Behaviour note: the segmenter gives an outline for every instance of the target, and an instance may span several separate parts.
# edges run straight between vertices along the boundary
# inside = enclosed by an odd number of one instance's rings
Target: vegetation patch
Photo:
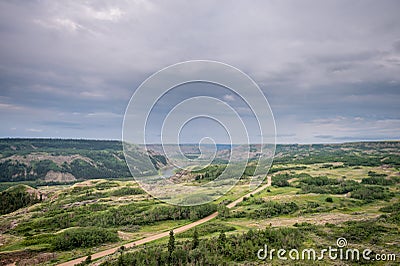
[[[388,200],[394,196],[394,193],[389,192],[388,190],[383,187],[377,186],[366,186],[358,188],[351,193],[351,197],[354,198],[362,200],[369,201],[369,202],[377,199],[380,200]]]
[[[24,185],[17,185],[6,190],[0,193],[0,213],[1,215],[13,212],[21,208],[29,206],[36,203],[40,202],[40,197],[35,193],[29,193],[27,190],[28,187]],[[32,188],[29,189],[33,190]]]
[[[119,240],[118,235],[116,231],[107,230],[100,228],[74,228],[66,230],[56,235],[53,244],[54,250],[69,250],[77,248],[84,248],[91,247],[108,242],[115,242]]]

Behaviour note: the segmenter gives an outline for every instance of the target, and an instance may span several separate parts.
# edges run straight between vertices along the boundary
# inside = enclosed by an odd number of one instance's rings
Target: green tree
[[[230,211],[228,207],[227,209],[227,207],[223,205],[219,205],[218,208],[218,217],[223,218],[221,219],[228,218],[229,218],[230,214]]]
[[[169,234],[168,250],[169,256],[168,261],[169,259],[169,263],[171,263],[172,254],[175,249],[175,242],[174,233],[172,229]]]
[[[197,229],[195,228],[193,235],[192,249],[193,249],[197,248],[199,244],[199,240],[198,233]]]
[[[218,246],[221,250],[224,246],[226,241],[226,236],[224,232],[221,232],[218,238]]]
[[[85,262],[84,260],[85,264],[90,264],[92,261],[91,255],[90,254],[87,258],[86,256]]]
[[[333,202],[333,198],[332,197],[328,197],[324,200],[327,202],[332,203]]]

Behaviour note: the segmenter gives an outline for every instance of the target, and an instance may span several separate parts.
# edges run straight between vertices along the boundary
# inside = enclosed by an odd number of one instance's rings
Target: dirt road
[[[196,226],[209,221],[218,216],[218,212],[216,212],[206,217],[192,223],[173,229],[175,234],[183,232],[188,230]],[[147,243],[156,240],[160,239],[169,235],[169,231],[167,231],[132,242],[123,245],[127,248],[131,248],[131,247]],[[252,194],[258,193],[266,188],[271,185],[271,178],[269,175],[267,178],[267,184],[266,184],[247,194],[228,204],[226,208],[232,208],[242,201],[244,197],[248,197]],[[105,250],[91,255],[92,260],[94,260],[105,256],[110,255],[118,251],[119,247],[116,247],[111,249]],[[58,265],[61,266],[73,266],[84,261],[87,257],[81,257]]]

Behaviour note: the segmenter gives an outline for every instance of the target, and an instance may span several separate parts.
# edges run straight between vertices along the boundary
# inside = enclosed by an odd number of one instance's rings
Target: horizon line
[[[123,143],[121,139],[112,139],[90,138],[78,138],[46,137],[0,137],[0,141],[7,140],[52,140],[83,141],[102,141],[119,142]],[[386,142],[400,142],[400,139],[380,139],[376,140],[363,140],[330,142],[295,142],[279,143],[275,143],[275,145],[307,145],[322,144],[326,145],[333,144],[342,144],[363,143]],[[218,145],[247,145],[243,144],[219,143],[215,143]],[[198,143],[192,143],[187,142],[178,144],[180,145],[198,145]],[[146,145],[160,145],[163,143],[146,143]],[[249,143],[249,145],[258,145],[261,143]],[[167,143],[166,145],[178,145],[173,143]],[[211,145],[213,144],[208,144]]]

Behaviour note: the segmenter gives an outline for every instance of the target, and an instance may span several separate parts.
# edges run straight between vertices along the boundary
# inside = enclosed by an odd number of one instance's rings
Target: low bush
[[[388,192],[385,188],[377,186],[363,186],[351,192],[351,197],[357,199],[368,201],[372,201],[377,199],[380,200],[387,200],[393,197],[393,194]]]
[[[115,242],[119,240],[119,238],[116,231],[107,230],[102,228],[96,228],[75,228],[66,230],[61,233],[56,235],[53,242],[53,246],[55,250],[70,250],[76,248],[83,248],[96,246],[103,243],[110,242]]]
[[[110,195],[113,196],[119,196],[134,195],[145,194],[145,191],[140,188],[136,187],[124,187],[119,189],[118,189],[111,192]]]
[[[250,217],[253,218],[257,219],[262,218],[268,218],[281,215],[290,214],[291,214],[295,212],[300,209],[299,208],[297,204],[293,202],[286,203],[282,203],[271,201],[266,201],[268,202],[263,203],[261,208],[257,209],[250,213]]]

